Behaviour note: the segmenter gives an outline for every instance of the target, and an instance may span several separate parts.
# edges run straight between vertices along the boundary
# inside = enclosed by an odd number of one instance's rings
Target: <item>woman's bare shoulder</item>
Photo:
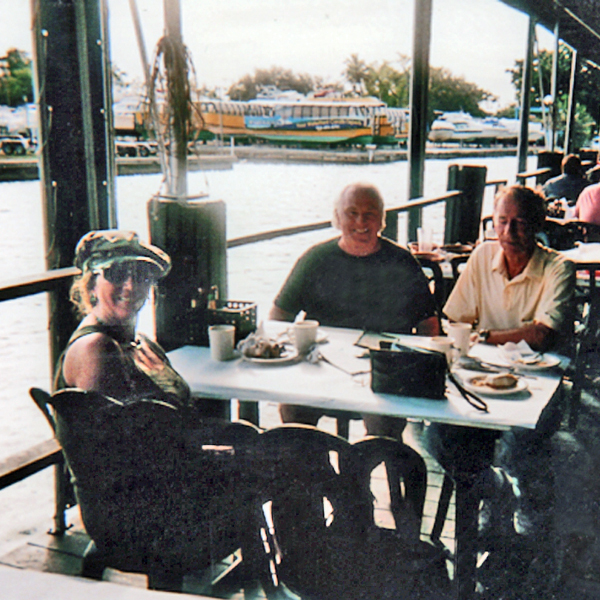
[[[65,381],[74,386],[88,388],[90,383],[106,376],[106,371],[116,367],[120,357],[120,350],[116,341],[106,334],[99,332],[94,332],[75,340],[68,349],[65,355],[63,366],[63,372]]]

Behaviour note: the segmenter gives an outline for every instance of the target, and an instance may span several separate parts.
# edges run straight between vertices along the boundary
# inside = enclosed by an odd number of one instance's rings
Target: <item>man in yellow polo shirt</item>
[[[570,312],[575,280],[574,266],[557,252],[539,244],[535,239],[545,220],[545,199],[529,187],[515,185],[502,189],[495,199],[493,219],[498,241],[487,241],[477,247],[469,259],[444,307],[444,313],[450,320],[473,323],[482,341],[497,345],[524,340],[535,350],[544,351],[554,347],[569,334],[572,321]],[[528,508],[528,520],[537,519],[537,528],[551,504],[552,485],[550,477],[545,477],[543,489],[539,484],[540,474],[549,473],[547,441],[557,425],[550,409],[543,415],[535,432],[505,432],[500,443],[502,469],[490,470],[500,432],[433,423],[426,428],[424,442],[429,451],[455,480],[487,489],[494,488],[500,506],[506,500],[504,510],[512,511],[507,490],[512,488],[511,479],[506,473],[517,477],[524,492],[520,509]]]
[[[535,350],[546,350],[556,345],[560,338],[569,334],[571,302],[575,279],[573,265],[554,250],[541,246],[535,239],[545,220],[545,199],[530,188],[515,185],[505,188],[496,196],[493,219],[498,241],[486,241],[474,250],[444,307],[444,314],[452,321],[461,321],[475,324],[483,341],[496,345],[524,340]]]

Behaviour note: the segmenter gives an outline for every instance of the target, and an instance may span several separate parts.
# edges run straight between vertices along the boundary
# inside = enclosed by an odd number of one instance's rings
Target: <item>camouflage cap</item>
[[[161,278],[167,275],[171,267],[171,259],[164,251],[157,247],[141,241],[135,232],[116,230],[98,230],[89,232],[82,237],[76,246],[74,264],[83,271],[103,268],[117,262],[138,261],[153,264],[157,267]]]

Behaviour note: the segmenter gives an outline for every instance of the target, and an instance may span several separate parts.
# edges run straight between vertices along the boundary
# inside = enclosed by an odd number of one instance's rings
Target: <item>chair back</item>
[[[383,438],[371,438],[356,444],[310,426],[286,425],[263,432],[258,440],[266,477],[263,500],[267,516],[262,535],[271,551],[271,569],[275,571],[280,582],[302,597],[335,600],[342,598],[400,600],[423,598],[447,598],[448,579],[442,553],[419,539],[419,523],[425,496],[424,464],[397,441]],[[371,472],[381,461],[387,466],[392,487],[397,487],[396,499],[401,498],[396,515],[404,508],[412,525],[400,532],[375,526],[373,497],[371,491]],[[431,589],[431,595],[422,595],[424,589]],[[404,525],[404,521],[398,517],[397,523]]]
[[[268,496],[272,503],[273,518],[276,528],[284,537],[311,534],[317,535],[324,530],[330,528],[363,533],[370,522],[370,514],[366,509],[370,504],[370,496],[367,491],[361,488],[355,473],[346,469],[352,462],[353,446],[345,439],[307,425],[284,425],[266,431],[261,434],[259,443],[267,477]],[[297,527],[298,521],[302,523],[302,532]]]
[[[250,446],[259,433],[251,425],[235,424],[217,419],[190,419],[169,405],[153,400],[124,403],[92,391],[66,389],[53,394],[49,402],[53,406],[57,437],[63,449],[74,483],[85,528],[101,553],[107,557],[107,566],[130,571],[146,572],[153,569],[184,571],[206,567],[215,559],[221,559],[240,547],[240,530],[247,522],[248,509],[243,503],[249,497],[239,489],[249,477],[240,466],[237,450],[244,456],[243,446]]]
[[[39,388],[34,387],[29,390],[30,395],[46,419],[54,433],[56,430],[56,426],[53,414],[51,409],[51,405],[50,401],[51,397],[49,393]]]
[[[405,536],[419,539],[427,486],[427,469],[424,459],[412,448],[394,439],[381,437],[368,437],[353,444],[354,456],[353,467],[362,487],[369,485],[373,471],[378,465],[384,464],[391,505],[391,510],[395,520],[396,530]]]
[[[445,298],[445,284],[443,274],[439,263],[433,260],[423,257],[416,256],[417,259],[429,283],[438,309],[444,304]]]

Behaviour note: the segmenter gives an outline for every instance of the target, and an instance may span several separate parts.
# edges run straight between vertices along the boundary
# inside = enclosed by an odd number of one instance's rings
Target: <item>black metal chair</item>
[[[268,480],[265,486],[263,501],[268,510],[263,532],[271,550],[270,566],[277,573],[278,589],[288,589],[302,598],[314,600],[365,599],[444,599],[449,597],[449,580],[443,552],[419,538],[426,474],[424,462],[416,453],[393,439],[373,438],[352,445],[344,439],[309,426],[282,426],[262,433],[259,442]],[[370,481],[373,468],[382,462],[386,465],[391,493],[397,529],[393,530],[380,528],[375,523]]]
[[[254,538],[255,530],[252,526],[254,493],[253,448],[260,431],[248,424],[185,416],[162,402],[140,401],[126,404],[94,392],[68,389],[50,395],[40,390],[31,390],[32,396],[52,426],[61,445],[71,475],[85,528],[91,539],[84,556],[82,574],[87,577],[101,579],[105,567],[147,574],[150,588],[181,591],[184,574],[205,570],[242,548],[247,577],[254,579],[262,577],[255,570],[254,552],[262,550]]]
[[[447,297],[446,288],[446,284],[440,264],[433,260],[420,256],[416,256],[417,259],[428,281],[435,301],[438,317],[441,317],[441,310]]]

